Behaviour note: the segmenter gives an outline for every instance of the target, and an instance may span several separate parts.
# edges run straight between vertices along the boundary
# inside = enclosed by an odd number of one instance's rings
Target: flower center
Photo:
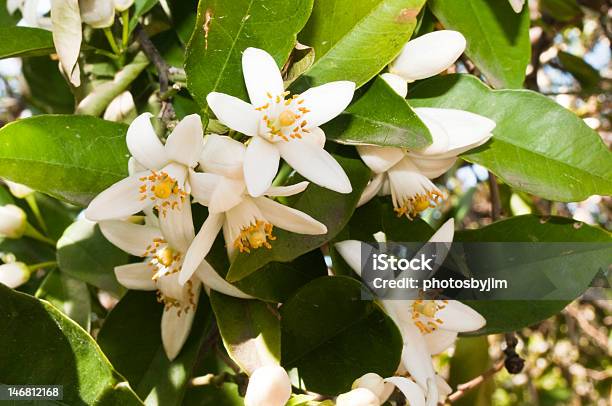
[[[255,223],[242,228],[239,235],[234,242],[234,246],[240,250],[240,252],[245,252],[250,253],[250,250],[259,248],[263,246],[269,249],[272,248],[271,244],[268,242],[276,239],[276,237],[272,235],[273,225],[269,223],[260,220],[256,220]]]
[[[414,219],[418,214],[427,209],[434,207],[442,200],[443,196],[438,190],[431,190],[423,194],[417,194],[412,197],[404,199],[399,207],[395,207],[394,210],[398,217],[405,215],[410,219]]]
[[[412,305],[412,318],[414,323],[422,334],[429,334],[436,330],[443,324],[443,320],[436,318],[437,312],[445,308],[448,303],[448,300],[426,300],[420,299],[414,301]]]
[[[169,247],[166,247],[156,253],[155,257],[159,263],[166,267],[169,267],[175,260],[178,255],[177,255],[173,249]]]
[[[196,304],[196,300],[193,283],[190,279],[185,284],[183,288],[186,294],[182,300],[163,293],[161,289],[158,289],[156,294],[157,296],[157,301],[164,304],[164,310],[167,311],[174,307],[178,309],[177,315],[180,317],[182,313],[187,314],[190,310],[195,310]]]
[[[176,209],[180,208],[180,203],[183,202],[187,195],[185,191],[181,190],[176,180],[164,172],[151,171],[150,175],[139,178],[142,183],[139,190],[141,195],[140,200],[144,200],[149,199],[161,215],[165,216],[168,209]]]
[[[268,102],[256,109],[263,112],[261,131],[263,136],[273,143],[281,140],[288,141],[291,139],[300,138],[306,133],[311,132],[306,128],[307,122],[304,118],[305,114],[311,111],[302,106],[304,100],[297,94],[287,98],[290,92],[286,91],[280,95],[274,96],[268,92]]]
[[[149,265],[151,266],[154,273],[151,279],[156,280],[165,275],[172,274],[180,271],[182,263],[182,254],[176,250],[167,245],[166,241],[160,238],[156,238],[146,249],[144,256],[149,258]]]

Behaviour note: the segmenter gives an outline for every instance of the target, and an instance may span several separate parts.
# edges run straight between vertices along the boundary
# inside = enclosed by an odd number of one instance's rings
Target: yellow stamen
[[[405,200],[401,206],[394,209],[398,217],[405,215],[410,219],[414,219],[418,214],[427,209],[435,207],[442,199],[443,195],[436,190],[432,190],[424,194],[418,194],[411,198]]]
[[[272,233],[273,228],[272,224],[259,220],[258,220],[253,224],[242,228],[238,237],[235,241],[233,245],[241,251],[239,252],[250,252],[251,249],[256,249],[262,247],[262,246],[269,249],[272,248],[271,244],[268,242],[276,239]]]
[[[159,262],[166,267],[169,267],[173,262],[175,258],[175,254],[173,250],[171,248],[167,247],[160,251],[161,252],[156,253],[156,257]]]
[[[289,110],[284,110],[279,116],[279,122],[281,126],[286,127],[292,125],[296,120],[296,114]]]

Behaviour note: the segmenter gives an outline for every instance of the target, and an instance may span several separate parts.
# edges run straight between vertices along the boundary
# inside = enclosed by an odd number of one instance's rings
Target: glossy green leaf
[[[583,13],[576,0],[540,0],[539,5],[541,10],[545,15],[550,16],[559,21],[564,22],[570,22],[579,18]]]
[[[612,155],[602,141],[599,135],[574,114],[543,95],[527,90],[492,90],[471,75],[448,75],[430,79],[415,85],[409,91],[411,105],[420,106],[462,109],[491,118],[497,123],[492,140],[482,146],[463,155],[464,159],[484,166],[512,187],[555,201],[580,201],[593,194],[608,195],[612,193]]]
[[[282,339],[282,356],[283,364],[286,368],[297,367],[299,375],[306,385],[307,389],[318,393],[335,395],[350,390],[353,381],[369,371],[384,376],[391,376],[397,368],[400,360],[402,341],[400,334],[395,325],[374,302],[361,299],[361,284],[352,278],[326,276],[309,283],[301,289],[281,307]]]
[[[402,47],[409,39],[417,23],[416,17],[424,4],[424,0],[369,0],[356,2],[349,0],[316,0],[311,18],[299,37],[300,43],[313,47],[315,51],[315,62],[307,72],[295,83],[295,87],[300,89],[339,80],[349,80],[355,82],[358,87],[369,81],[397,56]]]
[[[68,114],[74,112],[75,106],[75,99],[66,81],[59,70],[57,60],[52,60],[50,56],[41,56],[37,57],[23,58],[22,71],[29,87],[29,93],[25,95],[27,101],[37,108],[46,113],[57,113]]]
[[[419,149],[431,144],[432,140],[428,129],[404,99],[395,93],[391,88],[381,77],[377,77],[371,86],[337,118],[323,126],[327,138],[334,141],[347,144],[363,144],[389,146]]]
[[[211,304],[217,320],[217,324],[223,340],[224,345],[230,357],[245,371],[249,374],[253,373],[258,367],[280,362],[281,352],[281,342],[280,323],[276,308],[272,305],[256,300],[249,300],[234,298],[212,291],[210,297]]]
[[[370,171],[358,158],[346,158],[335,155],[335,157],[344,169],[350,179],[353,191],[349,194],[342,194],[310,184],[306,191],[297,196],[293,207],[310,215],[327,226],[329,233],[322,235],[300,235],[275,228],[274,233],[277,238],[272,244],[272,249],[260,249],[254,250],[250,253],[240,253],[233,262],[226,278],[231,281],[237,281],[249,275],[270,262],[285,262],[290,261],[305,253],[317,248],[335,236],[344,226],[348,221],[352,214],[363,189],[369,180]]]
[[[16,11],[12,14],[9,14],[7,7],[7,0],[0,0],[0,26],[4,27],[13,26],[19,22],[20,18],[20,12]]]
[[[211,317],[210,307],[205,295],[201,295],[190,336],[176,359],[170,363],[163,349],[161,339],[161,318],[164,306],[157,302],[155,292],[129,291],[114,308],[105,321],[98,335],[98,343],[113,364],[126,378],[135,391],[147,404],[170,405],[181,405],[187,389],[187,382],[191,377],[191,373],[198,359],[199,350],[208,335]]]
[[[51,31],[37,28],[21,27],[6,27],[0,27],[0,38],[3,38],[0,42],[0,59],[19,56],[23,57],[26,56],[47,55],[55,52]]]
[[[128,262],[128,254],[116,247],[106,240],[100,231],[98,225],[85,219],[77,221],[65,230],[57,245],[57,256],[60,268],[66,274],[100,288],[119,295],[125,290],[117,281],[114,274],[114,267]]]
[[[92,117],[81,116],[41,115],[13,122],[0,129],[0,177],[24,184],[34,189],[74,204],[85,205],[96,195],[112,184],[127,176],[127,161],[129,156],[125,141],[126,126]]]
[[[612,249],[609,244],[612,240],[611,234],[599,228],[590,226],[573,220],[560,217],[542,218],[532,215],[526,215],[502,220],[477,230],[468,230],[457,232],[454,241],[471,242],[569,242],[576,245],[570,252],[560,252],[559,255],[541,259],[537,264],[527,264],[523,267],[518,266],[508,271],[513,275],[509,279],[509,288],[498,293],[498,297],[512,295],[512,289],[549,289],[558,294],[536,301],[516,300],[483,300],[467,302],[487,319],[487,325],[477,334],[489,334],[516,330],[534,324],[559,312],[569,303],[569,295],[576,297],[587,289],[599,270],[599,266],[606,266],[612,254]],[[528,272],[531,265],[535,267],[535,272]],[[602,243],[585,246],[580,243]],[[514,297],[521,297],[520,293],[515,293]],[[557,300],[559,292],[563,300]],[[541,276],[547,276],[546,281]],[[495,294],[489,298],[494,299]]]
[[[127,406],[143,404],[124,379],[113,367],[92,338],[80,327],[48,303],[10,289],[0,284],[0,329],[2,333],[0,337],[0,381],[4,384],[35,385],[63,385],[63,404],[76,405],[98,404],[103,405],[123,405]]]
[[[55,269],[49,273],[36,293],[35,297],[48,301],[57,309],[76,322],[87,331],[89,331],[91,306],[90,295],[87,285],[83,282],[73,278]]]
[[[495,88],[521,88],[525,79],[525,74],[531,52],[529,36],[529,7],[523,7],[523,11],[518,14],[514,12],[508,1],[470,0],[457,1],[453,0],[433,0],[428,3],[435,16],[441,21],[445,28],[461,32],[467,39],[466,54],[480,70]]]
[[[559,51],[557,56],[563,68],[571,74],[580,84],[583,90],[589,91],[596,90],[601,78],[599,71],[589,64],[582,58],[564,51]]]
[[[138,23],[140,18],[141,17],[152,9],[160,0],[135,0],[134,2],[133,15],[132,13],[129,24],[130,32],[134,29]]]
[[[250,46],[263,49],[272,55],[279,66],[283,66],[295,44],[297,34],[305,24],[311,11],[313,0],[296,0],[292,1],[276,0],[259,1],[253,0],[235,0],[230,2],[221,0],[200,0],[196,24],[187,48],[185,68],[187,75],[187,85],[194,98],[202,107],[206,106],[206,96],[213,91],[225,93],[247,100],[248,98],[242,75],[241,60],[243,51]]]

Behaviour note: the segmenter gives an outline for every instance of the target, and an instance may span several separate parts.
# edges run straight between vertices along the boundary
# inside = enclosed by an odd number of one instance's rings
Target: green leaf
[[[58,69],[58,62],[53,60],[48,56],[42,56],[38,57],[23,58],[22,71],[29,87],[29,93],[24,95],[29,103],[46,113],[58,113],[69,114],[74,112],[75,106],[75,99],[66,81]]]
[[[180,405],[187,389],[187,383],[198,359],[199,350],[207,337],[211,318],[211,312],[205,295],[201,295],[190,336],[176,359],[170,363],[162,347],[160,326],[163,306],[157,302],[155,292],[128,291],[107,317],[98,335],[98,343],[110,360],[127,379],[136,392],[148,404],[171,405]]]
[[[141,17],[152,9],[160,0],[134,0],[134,10],[131,18],[130,19],[129,26],[130,32],[134,30],[139,21],[140,17]]]
[[[463,155],[464,159],[485,166],[512,187],[555,201],[580,201],[593,194],[608,195],[612,193],[612,156],[599,135],[574,114],[543,95],[527,90],[492,90],[471,75],[447,75],[429,79],[411,87],[409,94],[411,105],[419,106],[462,109],[491,118],[497,123],[492,140],[482,146]]]
[[[279,315],[273,306],[257,300],[248,300],[235,298],[211,291],[210,300],[225,347],[231,358],[247,373],[251,374],[259,367],[280,362],[281,352],[281,339]]]
[[[361,284],[352,278],[326,276],[309,283],[301,289],[280,308],[282,332],[282,355],[283,365],[287,368],[296,367],[308,390],[324,394],[333,395],[350,390],[353,381],[367,372],[373,372],[383,376],[392,376],[399,365],[402,346],[402,339],[395,325],[374,302],[361,299]]]
[[[87,331],[89,331],[90,325],[90,321],[91,304],[89,291],[85,283],[60,272],[56,269],[50,272],[46,277],[35,295],[38,298],[43,299],[51,303],[57,309],[76,322]]]
[[[432,143],[431,136],[427,128],[408,104],[405,99],[395,93],[381,77],[377,77],[371,86],[337,118],[323,126],[327,139],[346,144],[365,144],[420,149]]]
[[[428,3],[435,16],[441,21],[445,28],[459,31],[467,38],[466,54],[480,70],[491,84],[496,88],[521,88],[525,79],[525,74],[531,52],[529,36],[529,7],[523,7],[522,12],[518,14],[514,12],[508,1],[472,0],[457,1],[453,0],[433,0]]]
[[[421,0],[369,0],[356,2],[349,0],[316,0],[310,20],[299,36],[300,42],[315,49],[315,61],[311,68],[296,82],[296,87],[305,88],[339,80],[349,80],[355,82],[358,87],[369,81],[397,56],[403,46],[409,39],[417,23],[417,16],[425,1]]]
[[[486,372],[491,366],[491,361],[488,350],[489,346],[487,338],[483,337],[464,337],[459,339],[456,343],[453,355],[450,360],[449,385],[454,388],[461,384],[468,382]],[[493,379],[487,379],[481,384],[466,393],[466,396],[454,401],[452,405],[463,406],[488,406],[492,404],[492,396],[495,385]]]
[[[230,2],[221,0],[200,0],[195,28],[188,45],[185,67],[187,75],[187,85],[194,98],[202,107],[206,106],[206,96],[213,91],[225,93],[247,100],[247,94],[242,75],[241,63],[242,53],[249,46],[263,49],[272,55],[280,67],[284,64],[295,45],[297,33],[302,29],[310,14],[313,0],[296,0],[292,1],[276,0],[259,1],[253,0],[235,0]]]
[[[117,248],[105,239],[99,229],[98,225],[85,219],[77,221],[67,228],[57,244],[57,256],[60,268],[66,274],[100,288],[114,293],[119,296],[125,290],[117,281],[114,274],[114,267],[128,262],[128,254]]]
[[[583,13],[576,0],[540,0],[539,5],[542,12],[547,15],[552,17],[557,20],[563,22],[570,22],[577,19],[582,16]]]
[[[63,404],[76,405],[92,404],[109,405],[143,405],[125,381],[113,367],[92,338],[80,327],[48,303],[10,289],[0,284],[0,332],[0,378],[2,384],[37,385],[63,385]]]
[[[537,264],[527,264],[509,269],[505,278],[509,280],[509,289],[498,292],[496,297],[511,297],[514,288],[514,297],[522,297],[516,290],[522,289],[539,289],[543,291],[548,288],[561,294],[544,297],[537,301],[515,300],[491,300],[465,301],[487,319],[487,325],[476,334],[489,334],[512,331],[534,324],[559,312],[569,303],[568,296],[576,297],[588,288],[601,266],[607,266],[612,250],[609,244],[612,240],[610,233],[574,220],[560,217],[542,218],[532,215],[525,215],[502,220],[477,230],[468,230],[457,232],[454,241],[471,242],[568,242],[576,245],[570,252],[557,244],[558,254],[539,259]],[[580,243],[600,243],[586,246]],[[548,250],[555,250],[555,244]],[[492,294],[490,299],[494,299],[496,294]]]
[[[563,51],[558,51],[557,56],[563,68],[569,72],[580,84],[583,90],[589,91],[596,90],[601,78],[599,71],[586,62],[583,58],[577,56]]]
[[[249,275],[270,262],[288,262],[307,252],[319,247],[332,238],[341,230],[348,221],[352,214],[363,189],[369,180],[370,170],[357,158],[346,158],[335,155],[336,159],[344,169],[350,179],[353,190],[351,194],[341,194],[310,183],[306,191],[297,196],[292,207],[310,215],[327,226],[329,233],[322,235],[300,235],[275,228],[274,233],[277,238],[272,244],[272,249],[260,249],[254,250],[249,253],[240,253],[232,263],[227,276],[228,281],[235,282]]]
[[[127,163],[129,155],[125,141],[126,126],[92,117],[55,115],[41,115],[13,122],[0,129],[0,177],[20,183],[68,202],[84,206],[96,195],[109,186],[127,176]]]
[[[0,0],[0,26],[5,27],[12,26],[16,25],[19,21],[21,16],[19,12],[15,11],[12,15],[8,13],[7,4],[7,0]]]
[[[0,27],[0,37],[2,40],[0,43],[0,59],[19,56],[19,57],[42,55],[47,55],[55,52],[51,31],[37,28],[21,27]]]

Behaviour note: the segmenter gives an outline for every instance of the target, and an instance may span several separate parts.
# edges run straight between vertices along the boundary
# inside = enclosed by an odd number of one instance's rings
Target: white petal
[[[119,248],[128,253],[137,256],[143,256],[147,249],[155,239],[159,239],[163,238],[160,230],[154,227],[143,225],[134,224],[129,222],[114,220],[109,221],[103,221],[99,223],[100,229],[106,239]]]
[[[355,83],[348,81],[335,81],[309,89],[300,95],[304,101],[303,106],[311,111],[303,117],[307,122],[307,128],[318,127],[336,117],[350,104],[355,90]]]
[[[439,401],[439,397],[438,388],[436,382],[435,376],[433,377],[428,379],[427,382],[427,386],[426,405],[429,406],[437,406]]]
[[[130,125],[127,132],[126,142],[129,150],[139,163],[149,169],[160,169],[167,164],[168,158],[164,146],[157,136],[150,120],[153,114],[147,113],[143,113],[136,118]]]
[[[211,195],[208,205],[209,213],[220,213],[228,211],[237,205],[241,203],[244,197],[245,185],[243,181],[226,178],[222,178],[217,184]]]
[[[265,197],[262,197],[253,199],[265,218],[267,220],[275,226],[288,231],[300,234],[314,235],[318,235],[327,233],[327,227],[323,224],[310,216],[300,211],[274,201]]]
[[[223,124],[234,130],[249,136],[253,136],[257,135],[261,114],[252,105],[232,96],[216,92],[210,92],[207,97],[207,103],[216,116],[219,121]]]
[[[281,95],[284,91],[283,80],[279,69],[275,61],[270,54],[261,49],[249,47],[243,52],[242,61],[242,66],[245,83],[252,105],[257,107],[262,106],[269,101],[267,94],[274,96]]]
[[[454,220],[455,219],[451,218],[444,223],[429,239],[429,243],[452,242],[454,237]]]
[[[20,286],[28,281],[30,276],[30,271],[26,264],[19,262],[12,262],[0,265],[0,283],[5,285],[11,288],[16,288]]]
[[[423,391],[423,389],[409,378],[401,377],[390,377],[385,379],[385,382],[389,382],[394,384],[402,393],[406,398],[410,406],[425,406],[425,397]]]
[[[320,148],[324,148],[326,140],[326,137],[324,131],[319,127],[314,127],[309,129],[310,133],[304,136],[303,138],[304,140],[312,143]]]
[[[82,38],[82,34],[81,19],[78,0],[65,0],[59,1],[55,0],[51,2],[51,19],[53,26],[53,41],[63,70],[70,81],[76,87],[80,87],[80,71],[78,63]]]
[[[382,187],[383,183],[385,179],[385,173],[379,173],[372,178],[366,186],[357,204],[357,208],[367,203],[374,197],[378,194]]]
[[[285,406],[291,396],[292,391],[290,378],[285,370],[281,367],[277,365],[265,365],[256,368],[250,376],[244,401],[244,406]]]
[[[447,383],[445,379],[440,376],[441,375],[436,374],[436,385],[438,389],[439,395],[439,403],[443,403],[446,397],[452,393],[453,391],[452,387]]]
[[[166,211],[165,215],[160,216],[159,221],[163,237],[171,247],[180,252],[186,252],[194,238],[195,234],[193,223],[191,208],[191,204],[187,198],[177,208]]]
[[[445,173],[454,165],[457,160],[455,156],[448,158],[438,158],[431,156],[421,155],[417,153],[408,152],[408,155],[414,164],[422,174],[430,179],[434,179]]]
[[[492,132],[496,125],[494,121],[483,116],[462,110],[452,109],[430,108],[419,108],[414,110],[420,115],[424,114],[433,119],[442,126],[448,135],[449,142],[447,151],[440,153],[428,153],[421,151],[417,152],[421,154],[434,155],[437,157],[446,158],[456,156],[485,142],[492,136]]]
[[[400,76],[392,73],[383,73],[381,76],[384,81],[399,95],[404,98],[406,97],[408,92],[408,88],[406,80]]]
[[[134,0],[113,0],[113,3],[116,10],[120,12],[127,10],[134,2]]]
[[[216,291],[230,296],[245,299],[252,299],[253,297],[243,292],[228,282],[219,275],[206,260],[203,260],[199,267],[196,270],[196,275],[203,284]]]
[[[347,392],[339,395],[335,402],[335,406],[376,406],[380,405],[380,400],[373,392],[368,389],[364,388],[357,388]]]
[[[116,277],[120,284],[129,289],[150,291],[157,289],[156,284],[152,279],[153,274],[152,269],[148,262],[143,263],[134,263],[115,267],[114,271]]]
[[[195,199],[201,204],[207,206],[209,203],[213,193],[218,184],[223,180],[222,176],[211,173],[202,173],[190,171],[189,176],[189,181],[191,188],[191,193]]]
[[[511,6],[515,13],[519,13],[521,12],[525,2],[525,0],[509,0]]]
[[[432,144],[420,150],[419,153],[424,154],[439,154],[448,151],[449,147],[449,136],[443,126],[425,109],[416,108],[415,112],[419,118],[427,127],[432,137]]]
[[[89,25],[94,28],[102,28],[109,27],[114,23],[115,11],[114,6],[112,1],[88,0],[79,0],[79,5],[82,22]]]
[[[129,158],[128,163],[128,171],[129,175],[132,175],[138,172],[143,172],[147,170],[143,165],[141,165],[133,156]]]
[[[361,242],[356,240],[346,240],[334,244],[335,248],[349,266],[361,277]]]
[[[454,344],[457,338],[457,332],[454,332],[442,329],[438,329],[428,334],[424,335],[425,340],[430,354],[435,355],[440,353],[444,351]]]
[[[456,300],[450,300],[447,305],[436,313],[436,317],[440,318],[443,322],[441,328],[452,331],[459,332],[464,332],[475,331],[486,325],[486,319],[470,307]]]
[[[309,181],[303,181],[296,184],[284,186],[273,186],[269,188],[264,194],[268,196],[276,197],[285,196],[292,196],[298,194],[302,192],[306,189],[309,184]]]
[[[135,105],[134,100],[132,94],[128,91],[124,91],[112,100],[105,110],[103,117],[106,120],[110,121],[121,122],[127,119],[129,114],[133,112],[135,113]]]
[[[195,167],[201,155],[204,145],[202,125],[200,116],[197,114],[192,114],[183,118],[177,125],[167,139],[165,147],[167,155],[169,159],[183,164],[191,168]]]
[[[300,174],[314,183],[318,185],[340,193],[350,193],[352,189],[349,179],[343,169],[327,151],[312,144],[299,139],[294,139],[288,142],[281,142],[277,143],[280,152],[283,159]]]
[[[189,335],[193,321],[196,309],[191,309],[187,312],[181,311],[175,307],[168,307],[163,313],[161,323],[161,331],[163,347],[169,360],[176,358]]]
[[[442,30],[429,33],[408,42],[403,48],[400,54],[389,66],[389,71],[402,77],[409,82],[433,76],[449,68],[459,57],[465,49],[466,41],[463,35],[459,32],[448,30]]]
[[[399,162],[405,155],[405,151],[403,149],[395,147],[387,147],[364,145],[358,145],[357,150],[364,163],[374,172],[378,174],[388,171],[393,166]]]
[[[85,217],[91,221],[95,221],[124,218],[137,213],[145,208],[150,203],[146,200],[141,200],[140,187],[142,182],[138,179],[148,174],[145,172],[139,172],[120,181],[114,184],[95,197],[90,203],[85,212]]]
[[[201,167],[205,172],[209,172],[233,178],[240,179],[243,177],[243,165],[246,149],[245,145],[229,137],[215,134],[211,134],[206,137],[204,148],[200,160]]]
[[[260,137],[254,137],[248,145],[244,159],[244,178],[250,195],[257,197],[262,195],[271,186],[272,182],[278,171],[280,156],[280,152],[276,146]]]
[[[200,265],[210,250],[223,223],[224,218],[224,214],[209,214],[185,255],[185,257],[179,277],[179,282],[182,286],[189,279]]]

